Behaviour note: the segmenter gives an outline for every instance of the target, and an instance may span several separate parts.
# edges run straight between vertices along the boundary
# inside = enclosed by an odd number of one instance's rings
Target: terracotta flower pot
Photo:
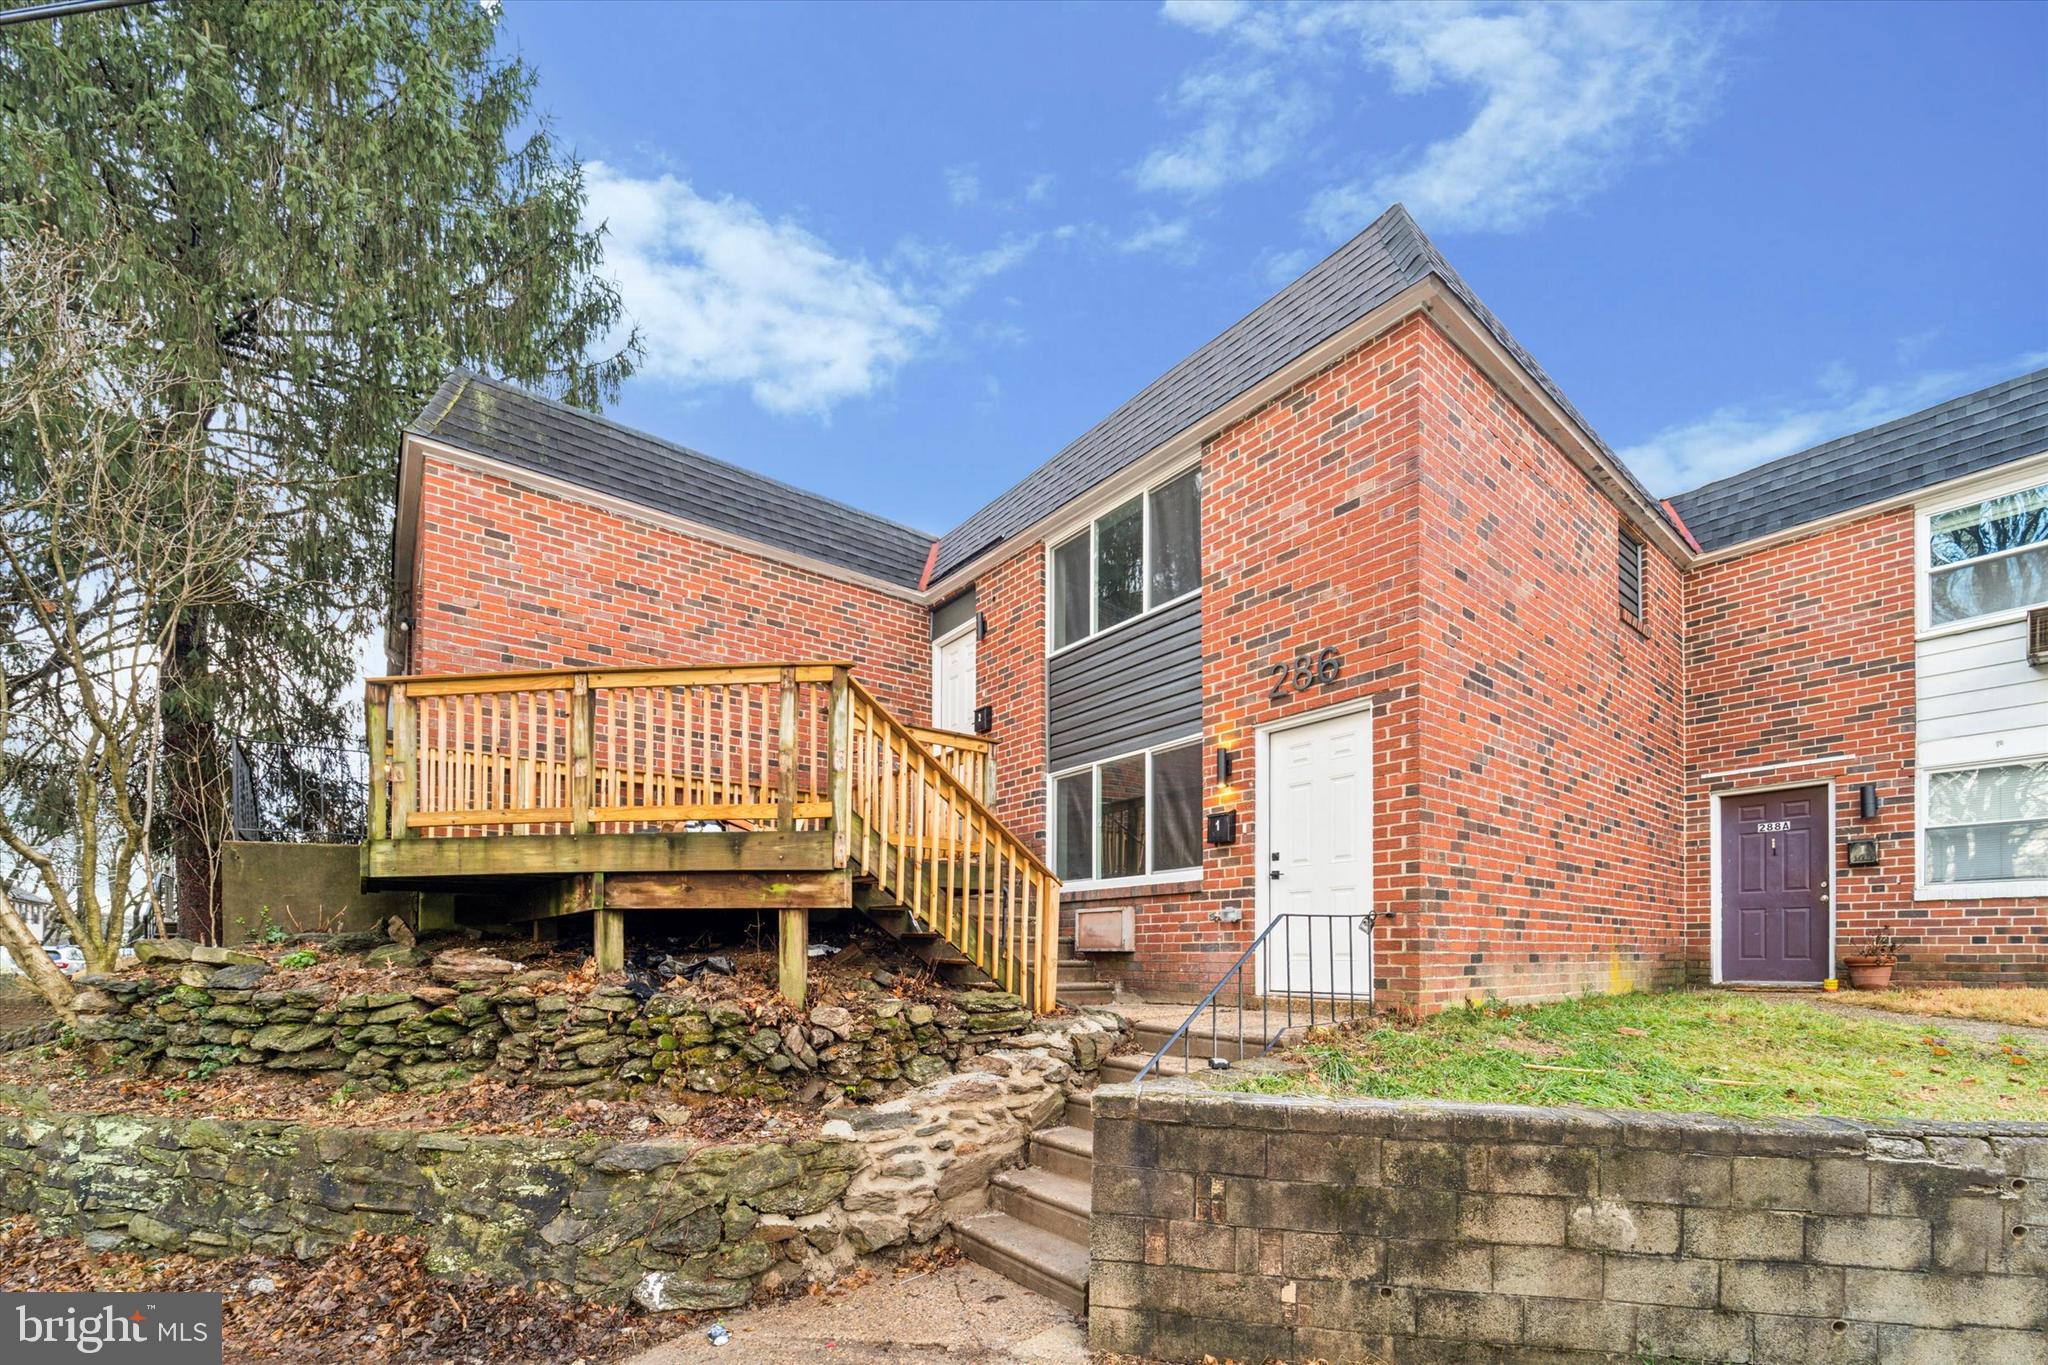
[[[1889,957],[1864,957],[1850,956],[1843,960],[1851,987],[1860,990],[1880,990],[1888,988],[1896,959]]]

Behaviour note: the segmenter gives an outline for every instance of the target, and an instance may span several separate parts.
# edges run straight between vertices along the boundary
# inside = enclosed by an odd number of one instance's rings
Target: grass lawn
[[[1792,1002],[1708,991],[1595,997],[1532,1007],[1483,1007],[1448,1011],[1421,1023],[1318,1034],[1290,1052],[1311,1067],[1306,1074],[1247,1077],[1234,1088],[1269,1093],[1310,1093],[1716,1113],[1734,1116],[1815,1115],[2048,1121],[2048,1050],[2005,1039],[1996,1044],[1946,1037],[1875,1015],[1866,1018]]]
[[[2048,1029],[2048,988],[1902,988],[1883,991],[1844,991],[1836,996],[1841,1003],[1903,1013],[1922,1014]]]

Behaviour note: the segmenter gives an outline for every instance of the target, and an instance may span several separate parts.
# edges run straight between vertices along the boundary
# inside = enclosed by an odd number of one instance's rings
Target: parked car
[[[67,975],[72,975],[85,971],[86,963],[82,950],[73,944],[61,946],[46,946],[45,951],[61,972]]]

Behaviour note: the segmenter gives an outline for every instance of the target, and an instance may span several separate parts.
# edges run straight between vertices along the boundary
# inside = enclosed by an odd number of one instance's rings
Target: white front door
[[[1259,773],[1257,808],[1264,827],[1260,929],[1291,913],[1273,932],[1261,954],[1261,977],[1268,993],[1364,997],[1370,994],[1367,942],[1358,914],[1371,908],[1371,838],[1370,711],[1361,710],[1322,720],[1312,719],[1265,733]]]
[[[971,734],[976,692],[975,672],[976,630],[972,622],[934,643],[934,725],[938,728]]]

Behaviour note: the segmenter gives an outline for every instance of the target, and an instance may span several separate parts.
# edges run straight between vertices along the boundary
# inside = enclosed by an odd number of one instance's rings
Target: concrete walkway
[[[631,1359],[626,1365],[679,1365],[704,1361],[725,1365],[786,1365],[794,1361],[843,1362],[873,1365],[896,1362],[1003,1365],[1088,1365],[1085,1324],[1062,1308],[981,1267],[965,1262],[901,1279],[883,1273],[861,1286],[735,1312],[722,1319],[732,1335],[725,1347],[712,1347],[702,1326]]]

